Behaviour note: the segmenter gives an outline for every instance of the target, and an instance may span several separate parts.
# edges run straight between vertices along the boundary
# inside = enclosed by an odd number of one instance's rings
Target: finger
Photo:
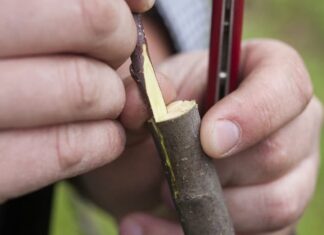
[[[276,231],[286,227],[296,222],[302,214],[312,195],[315,187],[318,169],[318,154],[317,152],[305,160],[293,171],[280,179],[269,184],[225,189],[224,193],[231,216],[233,220],[236,231],[249,234],[261,232],[267,232]]]
[[[73,124],[37,129],[6,131],[0,132],[0,146],[1,152],[0,175],[0,202],[30,192],[59,180],[77,175],[103,165],[114,160],[123,151],[125,139],[123,130],[119,124],[113,121],[102,121],[98,122]]]
[[[312,86],[307,72],[302,61],[296,52],[292,49],[281,43],[272,41],[255,41],[247,44],[245,48],[246,52],[243,71],[245,71],[244,77],[246,77],[238,89],[226,97],[209,110],[203,119],[201,131],[201,140],[203,148],[209,156],[216,158],[227,156],[243,150],[257,143],[277,130],[293,119],[305,109],[312,96]]]
[[[104,208],[118,220],[131,212],[140,211],[148,211],[161,205],[160,192],[160,187],[162,179],[162,172],[160,159],[157,156],[157,152],[154,146],[153,140],[150,138],[146,138],[148,139],[139,144],[127,147],[121,156],[112,163],[88,173],[82,176],[82,186],[86,192],[87,197],[94,201],[103,208]]]
[[[175,223],[145,214],[134,214],[127,217],[121,222],[120,227],[120,234],[123,235],[182,235],[184,234],[180,225]]]
[[[125,107],[121,115],[121,121],[125,127],[131,130],[139,130],[147,120],[151,117],[150,110],[148,110],[148,106],[141,93],[137,85],[134,81],[130,81],[131,78],[127,78],[130,79],[126,83],[126,102]],[[158,82],[162,92],[165,103],[167,104],[174,100],[176,96],[175,88],[171,81],[162,74],[158,73],[157,76]]]
[[[126,0],[126,1],[134,13],[135,12],[141,13],[146,11],[152,8],[155,2],[155,0]]]
[[[240,186],[258,184],[270,182],[283,176],[301,162],[305,157],[310,155],[314,148],[318,145],[317,140],[320,139],[321,121],[322,117],[321,112],[321,103],[314,97],[303,113],[284,127],[263,141],[249,149],[240,153],[234,155],[229,158],[222,159],[215,161],[217,170],[223,185],[227,186]]]
[[[177,92],[177,99],[182,100],[196,100],[200,104],[202,103],[207,84],[208,59],[208,55],[207,51],[196,51],[198,52],[184,53],[180,54],[172,57],[158,66],[158,71],[166,75],[171,80],[175,87]]]
[[[125,102],[125,94],[123,84],[114,70],[103,63],[90,59],[74,56],[55,56],[48,57],[4,60],[0,61],[0,71],[1,75],[0,84],[1,88],[0,93],[0,128],[20,127],[44,125],[73,121],[90,120],[107,118],[112,119],[116,118],[122,110]]]
[[[55,0],[33,0],[26,2],[22,2],[18,0],[3,0],[0,12],[0,57],[18,56],[32,54],[65,52],[80,53],[84,53],[106,61],[113,66],[118,66],[128,57],[135,47],[136,41],[136,29],[131,12],[125,1],[89,0],[70,0],[64,1],[64,5]]]

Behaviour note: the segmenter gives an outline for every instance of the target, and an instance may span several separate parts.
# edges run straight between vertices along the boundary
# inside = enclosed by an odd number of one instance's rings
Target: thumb
[[[120,234],[123,235],[182,235],[184,234],[180,225],[169,221],[146,214],[140,213],[130,215],[123,219],[120,225]]]
[[[207,112],[202,121],[201,134],[201,139],[202,145],[206,153],[210,156],[216,158],[228,156],[244,150],[258,143],[263,140],[295,118],[305,109],[312,97],[312,90],[310,80],[302,61],[296,52],[284,44],[272,41],[258,41],[247,44],[243,49],[245,53],[245,61],[243,61],[243,74],[244,80],[238,89],[217,103]]]

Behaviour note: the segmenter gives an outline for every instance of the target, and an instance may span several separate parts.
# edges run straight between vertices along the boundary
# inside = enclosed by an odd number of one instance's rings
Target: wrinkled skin
[[[149,116],[136,86],[131,79],[122,79],[126,76],[125,69],[116,70],[122,63],[127,69],[127,60],[136,43],[136,29],[130,11],[142,12],[149,9],[154,1],[66,0],[63,5],[56,0],[31,0],[27,3],[16,0],[2,0],[0,11],[0,147],[0,201],[3,202],[63,179],[72,177],[102,167],[79,178],[85,194],[121,220],[121,234],[180,235],[182,231],[176,222],[159,218],[150,213],[161,204],[166,204],[173,210],[156,151],[144,125]],[[224,190],[226,201],[238,234],[289,233],[302,214],[313,193],[319,164],[319,136],[322,120],[322,106],[314,96],[308,74],[300,57],[292,48],[280,42],[267,40],[245,42],[242,49],[241,82],[239,89],[212,107],[202,118],[201,143],[206,153],[214,159]],[[200,104],[206,87],[207,52],[198,52],[170,57],[170,45],[161,28],[149,19],[146,23],[153,58],[157,67],[159,81],[167,103],[177,99],[196,99]]]
[[[105,0],[68,0],[63,3],[55,0],[32,0],[28,1],[12,0],[2,0],[0,11],[0,87],[0,197],[0,202],[22,195],[57,181],[83,173],[113,161],[123,152],[125,145],[125,130],[117,119],[124,107],[126,99],[124,85],[116,69],[127,60],[134,48],[137,40],[136,28],[131,11],[147,11],[154,2],[150,0],[109,1]]]

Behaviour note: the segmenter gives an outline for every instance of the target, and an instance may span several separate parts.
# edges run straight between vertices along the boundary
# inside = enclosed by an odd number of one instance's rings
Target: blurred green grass
[[[301,54],[310,72],[314,85],[316,95],[324,102],[324,80],[322,76],[324,73],[324,67],[323,63],[324,59],[324,4],[317,0],[302,1],[286,0],[275,0],[267,1],[247,0],[246,5],[244,35],[245,39],[260,37],[276,38],[284,41],[295,47]],[[71,204],[71,189],[65,184],[60,184],[57,189],[51,232],[52,235],[83,235],[82,229],[76,222],[78,219]],[[298,227],[299,235],[322,235],[324,230],[324,171],[322,170],[320,174],[315,195],[310,205],[302,219]],[[116,235],[117,232],[113,225],[111,218],[106,218],[99,210],[97,215],[91,215],[99,220],[97,226],[107,234]],[[322,138],[321,144],[323,153],[324,147],[324,143]]]

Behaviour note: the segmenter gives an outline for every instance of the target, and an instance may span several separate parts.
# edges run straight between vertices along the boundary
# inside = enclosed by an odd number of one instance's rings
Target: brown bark
[[[158,149],[165,172],[182,226],[186,235],[234,235],[234,231],[224,200],[218,177],[214,166],[212,160],[205,155],[202,149],[199,136],[200,126],[200,118],[197,105],[192,102],[184,102],[177,106],[182,107],[183,112],[179,115],[171,116],[159,120],[154,116],[149,122],[150,129]],[[146,50],[143,50],[143,44],[146,48],[146,42],[140,16],[136,14],[135,19],[138,29],[138,42],[132,57],[131,74],[140,86],[143,96],[154,114],[159,107],[154,107],[150,93],[147,89],[146,82],[148,78],[143,67]]]
[[[230,218],[225,205],[221,187],[212,160],[203,153],[199,140],[200,118],[197,106],[178,118],[157,123],[152,120],[150,122],[152,133],[161,158],[179,216],[183,228],[186,235],[227,235],[234,234]]]

